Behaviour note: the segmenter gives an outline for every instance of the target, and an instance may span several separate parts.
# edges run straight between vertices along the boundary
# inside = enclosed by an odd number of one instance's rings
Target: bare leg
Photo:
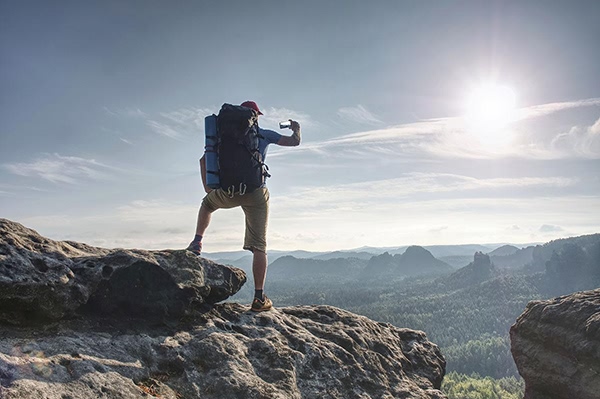
[[[263,290],[265,282],[267,270],[267,253],[254,249],[253,252],[253,262],[252,267],[254,280],[255,290]]]
[[[208,227],[211,220],[212,213],[208,211],[208,209],[203,205],[202,205],[199,210],[197,223],[196,234],[199,235],[204,236],[205,231]]]

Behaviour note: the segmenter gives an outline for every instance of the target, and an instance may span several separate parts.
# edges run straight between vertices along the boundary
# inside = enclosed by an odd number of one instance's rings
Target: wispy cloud
[[[474,197],[479,192],[483,196],[495,196],[498,190],[502,192],[511,192],[519,189],[564,188],[573,186],[579,182],[577,178],[554,177],[489,178],[483,179],[460,175],[437,173],[408,173],[399,178],[315,187],[309,187],[301,189],[279,201],[281,205],[273,205],[277,207],[281,207],[292,213],[301,211],[310,214],[316,212],[320,214],[330,211],[337,212],[341,209],[354,209],[372,206],[380,206],[385,203],[395,204],[406,200],[458,197]]]
[[[204,118],[209,115],[215,113],[215,110],[207,108],[183,108],[181,109],[169,112],[161,112],[160,115],[165,119],[181,127],[187,131],[193,131],[195,132],[204,130]]]
[[[431,119],[395,126],[345,135],[328,140],[303,144],[296,152],[309,151],[338,158],[343,156],[369,158],[376,158],[385,153],[423,159],[431,158],[468,159],[494,159],[510,157],[529,159],[556,159],[570,157],[600,158],[600,122],[596,121],[592,126],[582,127],[578,124],[566,133],[556,132],[549,132],[547,127],[525,125],[525,120],[535,117],[543,117],[560,111],[600,105],[600,98],[569,102],[546,104],[519,110],[520,118],[511,125],[500,131],[485,132],[472,130],[467,120],[461,117]],[[275,157],[284,153],[280,150],[271,152]]]
[[[322,247],[339,248],[339,243],[344,242],[348,247],[373,246],[387,246],[409,244],[430,244],[433,240],[439,243],[492,242],[521,242],[542,241],[563,236],[569,231],[579,231],[581,235],[596,232],[600,219],[588,210],[600,207],[600,200],[595,196],[565,196],[548,198],[543,196],[511,197],[474,197],[467,195],[450,197],[433,195],[393,200],[379,201],[377,192],[364,192],[362,199],[354,198],[343,200],[337,205],[333,201],[322,204],[312,196],[312,192],[297,193],[305,197],[280,197],[273,201],[270,216],[270,245],[279,248],[292,246],[298,248],[295,234],[307,232],[307,224],[310,232],[318,235],[318,245]],[[540,226],[559,219],[564,232],[539,232]],[[431,230],[439,226],[448,228],[437,230],[439,235],[433,236]],[[276,239],[271,232],[277,232],[281,235]],[[519,230],[512,228],[518,223]],[[335,196],[339,201],[344,196]]]
[[[153,120],[149,120],[145,122],[154,132],[169,138],[180,140],[183,138],[182,134],[175,128],[167,124]]]
[[[93,159],[87,159],[79,157],[69,156],[64,156],[56,153],[54,154],[47,154],[40,158],[32,162],[26,163],[20,163],[4,164],[3,167],[12,173],[17,175],[31,177],[37,177],[55,183],[63,183],[74,184],[83,180],[98,179],[103,179],[108,177],[107,171],[114,169]]]
[[[587,158],[600,158],[600,117],[593,125],[585,127],[577,126],[571,128],[568,132],[560,134],[553,139],[551,143],[551,148],[557,152],[567,155],[572,154],[578,155]]]
[[[121,109],[112,109],[105,106],[104,111],[109,115],[116,117],[126,117],[141,118],[145,118],[149,115],[137,107],[133,107]]]
[[[299,122],[303,128],[309,128],[313,129],[317,127],[317,125],[308,114],[286,108],[267,107],[261,111],[265,114],[260,117],[259,125],[270,128],[274,128],[278,127],[278,122],[290,119],[295,120]]]
[[[550,233],[559,232],[563,232],[564,230],[563,228],[559,226],[543,224],[539,229],[539,232],[544,233]]]
[[[372,125],[378,125],[383,123],[381,120],[363,106],[362,105],[358,105],[354,107],[345,107],[341,108],[337,111],[337,115],[342,118],[349,121],[357,123]]]
[[[574,101],[549,103],[522,108],[517,112],[518,120],[546,116],[558,112],[571,109],[594,106],[600,106],[600,98],[589,98],[591,99],[586,99]]]
[[[145,120],[145,124],[155,133],[168,138],[182,141],[190,137],[197,137],[204,133],[204,120],[206,116],[213,114],[218,114],[220,107],[186,107],[170,111],[165,111],[150,115],[142,111],[138,108],[130,108],[122,110],[115,110],[105,107],[105,112],[112,116],[123,117],[127,117]],[[261,127],[276,129],[280,121],[291,119],[299,121],[304,128],[314,129],[318,126],[308,114],[284,108],[267,107],[263,109],[264,114],[260,120]],[[121,141],[131,145],[131,142],[127,139],[120,137]]]
[[[48,190],[33,186],[16,185],[8,184],[0,184],[0,195],[5,196],[14,196],[12,197],[21,196],[21,197],[26,194],[24,193],[28,193],[35,192],[38,196],[40,192],[47,193],[50,191]]]
[[[166,112],[161,112],[157,115],[147,120],[146,123],[154,132],[166,137],[178,140],[183,140],[187,137],[191,137],[203,134],[204,130],[204,118],[209,115],[214,113],[214,110],[206,108],[182,108],[177,110]]]

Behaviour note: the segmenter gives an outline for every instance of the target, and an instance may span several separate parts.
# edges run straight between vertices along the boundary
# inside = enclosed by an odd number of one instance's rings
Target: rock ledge
[[[580,292],[546,301],[536,301],[529,303],[525,311],[511,328],[511,350],[518,369],[526,384],[525,399],[598,399],[600,394],[600,289],[592,291]]]

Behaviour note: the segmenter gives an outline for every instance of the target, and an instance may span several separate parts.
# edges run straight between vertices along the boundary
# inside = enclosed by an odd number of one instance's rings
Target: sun
[[[507,86],[492,84],[484,84],[474,89],[469,95],[466,106],[466,116],[469,121],[484,125],[483,127],[490,128],[503,127],[512,121],[514,112],[516,105],[516,95],[514,91]]]
[[[515,119],[517,99],[515,91],[508,86],[492,83],[487,84],[482,84],[472,90],[467,99],[465,117],[467,131],[478,140],[481,144],[488,145],[503,146],[508,145],[512,138],[509,126]]]

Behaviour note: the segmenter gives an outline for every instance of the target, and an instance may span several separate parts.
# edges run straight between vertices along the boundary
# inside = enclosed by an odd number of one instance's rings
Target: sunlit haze
[[[506,86],[493,83],[487,83],[474,88],[470,93],[467,100],[465,118],[467,131],[471,133],[475,140],[482,144],[490,146],[505,146],[511,143],[512,135],[509,128],[510,124],[515,121],[516,115],[516,95],[513,89]]]
[[[268,181],[271,197],[268,243],[270,249],[323,251],[378,246],[484,243],[529,243],[600,232],[600,23],[600,2],[496,1],[365,1],[241,2],[111,0],[94,2],[2,1],[0,10],[0,217],[17,221],[51,238],[80,241],[99,246],[157,249],[186,247],[194,233],[198,207],[204,194],[197,165],[203,151],[204,117],[217,112],[222,104],[255,100],[262,110],[261,127],[278,131],[280,120],[295,119],[302,125],[302,145],[292,148],[270,146],[266,162],[272,176]],[[240,250],[243,238],[243,214],[239,209],[216,212],[204,240],[205,252]]]

